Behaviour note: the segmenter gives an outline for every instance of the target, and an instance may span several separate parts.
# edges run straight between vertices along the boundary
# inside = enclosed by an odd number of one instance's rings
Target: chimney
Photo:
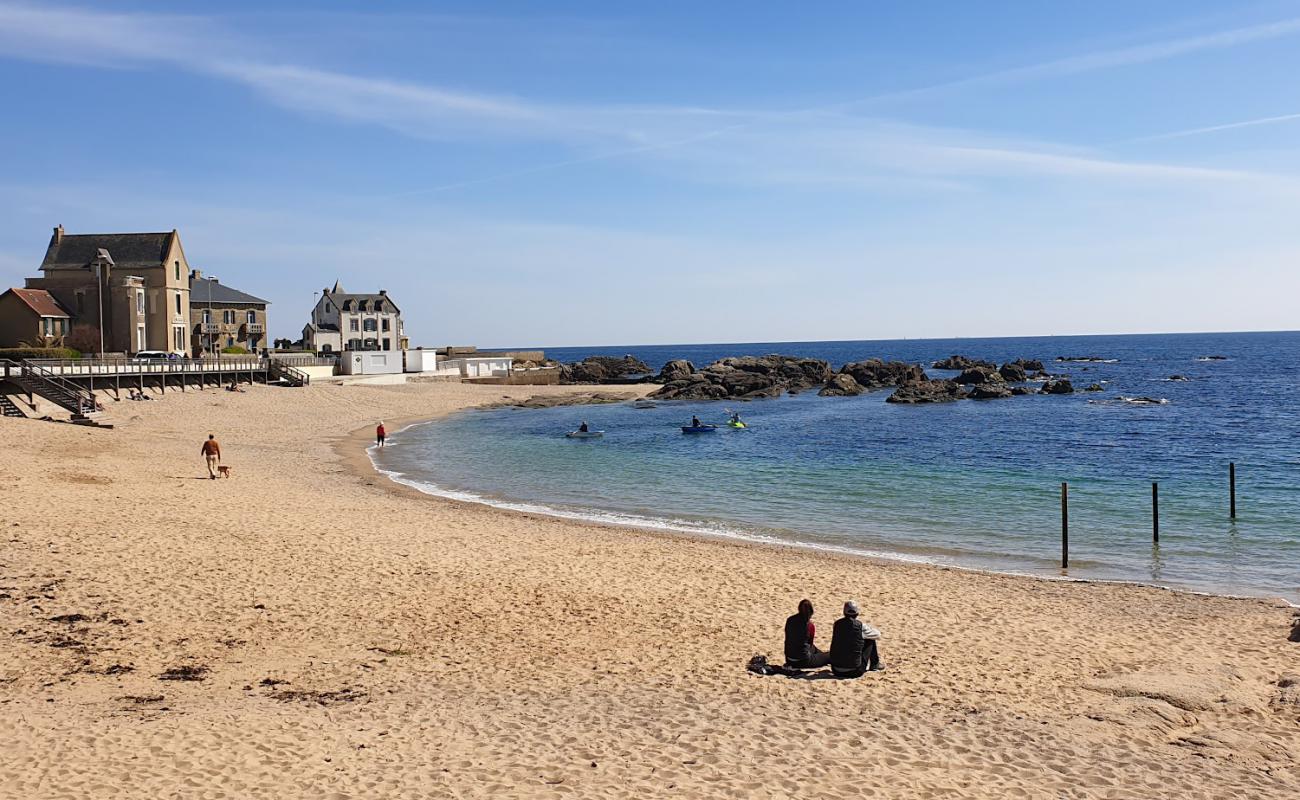
[[[65,232],[63,226],[60,224],[53,229],[53,234],[51,242],[52,245],[56,246],[60,245]]]
[[[386,298],[387,293],[385,289],[380,289],[378,293],[380,294],[378,295],[385,296]]]
[[[201,279],[202,275],[201,271],[197,269],[192,269],[190,277],[192,281],[196,281]]]

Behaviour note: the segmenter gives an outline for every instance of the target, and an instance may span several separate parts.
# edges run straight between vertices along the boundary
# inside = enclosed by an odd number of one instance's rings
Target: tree
[[[78,324],[73,327],[65,337],[66,346],[85,353],[93,352],[100,353],[100,332],[95,326],[84,324]]]

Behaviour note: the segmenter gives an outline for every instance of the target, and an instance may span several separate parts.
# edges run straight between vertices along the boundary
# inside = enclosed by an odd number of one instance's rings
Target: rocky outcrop
[[[955,380],[958,384],[971,385],[990,383],[1001,383],[1005,381],[995,366],[983,367],[977,367],[966,368]]]
[[[927,380],[924,370],[920,365],[899,361],[886,362],[880,359],[868,359],[861,361],[848,363],[842,366],[839,373],[850,375],[864,390],[871,390]]]
[[[974,359],[961,355],[953,355],[949,357],[932,363],[932,368],[936,369],[955,370],[965,370],[976,367],[992,369],[996,369],[996,365],[990,362]]]
[[[650,372],[649,365],[629,355],[621,358],[602,356],[593,356],[576,363],[562,365],[560,382],[565,384],[606,383],[627,383]]]
[[[1035,393],[1031,389],[1023,386],[1015,386],[1010,388],[1011,395],[1016,396],[1022,396]]]
[[[1067,379],[1059,379],[1057,380],[1048,380],[1039,391],[1043,394],[1069,394],[1075,391],[1071,381]]]
[[[506,400],[481,406],[484,409],[507,408],[511,407],[533,409],[558,407],[558,406],[604,404],[624,402],[635,398],[636,394],[632,392],[622,393],[590,392],[579,394],[567,394],[535,395],[523,400]]]
[[[778,396],[786,391],[796,392],[825,384],[833,375],[829,363],[823,360],[773,354],[760,357],[751,356],[722,359],[694,373],[684,374],[682,370],[675,371],[676,377],[650,396],[658,399],[752,399]]]
[[[1024,369],[1026,373],[1041,372],[1045,370],[1044,364],[1041,360],[1033,359],[1017,359],[1007,363],[1018,366]]]
[[[678,359],[667,362],[661,369],[656,379],[658,383],[667,383],[678,380],[686,380],[696,373],[696,369],[690,361],[682,359]]]
[[[978,400],[1007,398],[1012,396],[1012,390],[1006,386],[1005,382],[999,381],[997,382],[982,383],[971,387],[967,395],[969,398]]]
[[[1101,392],[1105,390],[1105,388],[1102,384],[1098,383],[1093,383],[1083,389],[1083,391],[1088,392]]]
[[[892,403],[915,404],[947,402],[959,400],[966,396],[966,392],[962,386],[951,380],[927,380],[908,384],[898,388],[886,401]]]
[[[842,372],[833,376],[823,387],[819,392],[819,396],[856,396],[861,394],[866,390],[849,374]]]
[[[1013,383],[1024,382],[1028,380],[1027,370],[1022,364],[1014,362],[1009,362],[1002,365],[999,369],[999,373],[1005,381]]]
[[[1058,356],[1055,360],[1059,362],[1104,363],[1114,363],[1119,360],[1093,355],[1087,355],[1085,356]]]

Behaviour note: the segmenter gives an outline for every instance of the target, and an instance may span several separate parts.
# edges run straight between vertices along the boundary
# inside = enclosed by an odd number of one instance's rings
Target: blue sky
[[[191,264],[272,302],[272,334],[297,336],[320,287],[386,288],[402,306],[414,344],[553,345],[1296,329],[1300,303],[1300,0],[1290,2],[864,3],[305,3],[199,2],[0,3],[0,285],[35,274],[54,224],[78,232],[180,229]]]

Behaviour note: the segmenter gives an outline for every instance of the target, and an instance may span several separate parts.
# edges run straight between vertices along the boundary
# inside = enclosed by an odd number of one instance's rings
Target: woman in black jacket
[[[817,649],[814,643],[815,633],[815,626],[811,619],[814,612],[811,602],[807,599],[799,601],[797,613],[787,619],[785,625],[785,640],[784,651],[786,659],[785,666],[796,669],[813,669],[822,667],[829,663],[830,655]]]

